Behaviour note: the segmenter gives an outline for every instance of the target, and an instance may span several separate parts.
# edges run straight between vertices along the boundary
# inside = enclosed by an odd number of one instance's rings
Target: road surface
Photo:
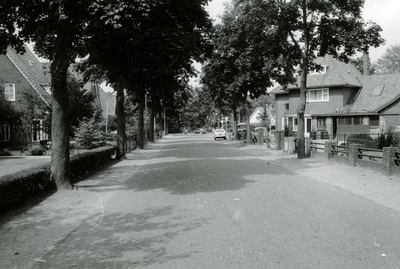
[[[350,168],[337,165],[317,164],[283,156],[278,158],[273,151],[260,146],[242,146],[223,140],[215,141],[208,135],[168,136],[145,149],[129,154],[127,159],[107,167],[78,184],[78,191],[61,191],[34,201],[30,205],[2,216],[0,232],[0,259],[6,268],[336,268],[400,268],[400,214],[398,208],[399,194],[388,191],[386,199],[375,198],[375,194],[358,190],[375,180],[385,180],[383,176],[365,172],[350,186],[350,177],[345,183],[331,175],[336,172],[338,177]]]

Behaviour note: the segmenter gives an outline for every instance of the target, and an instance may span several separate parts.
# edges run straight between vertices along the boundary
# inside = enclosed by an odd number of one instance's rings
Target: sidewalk
[[[326,161],[320,158],[314,158],[298,159],[296,154],[289,154],[285,152],[272,149],[258,145],[247,145],[238,148],[240,149],[259,156],[264,160],[300,174],[331,185],[353,193],[395,210],[400,211],[400,179],[395,175],[391,176],[387,176],[381,173],[366,168],[358,167],[353,167],[341,164]]]

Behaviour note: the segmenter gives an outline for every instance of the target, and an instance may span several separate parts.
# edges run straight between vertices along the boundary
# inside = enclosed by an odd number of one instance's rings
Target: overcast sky
[[[376,61],[385,51],[387,47],[391,45],[400,44],[400,0],[365,0],[363,15],[364,20],[369,20],[375,22],[382,27],[381,35],[386,41],[386,45],[382,46],[378,48],[371,48],[370,51],[371,62]],[[212,0],[206,8],[209,13],[211,18],[216,19],[219,15],[223,13],[224,9],[224,4],[222,3],[230,2],[230,0]]]
[[[365,0],[363,15],[364,20],[374,22],[381,26],[382,30],[381,35],[386,41],[385,45],[378,48],[370,48],[370,56],[371,62],[373,62],[383,55],[387,48],[392,45],[400,44],[400,0]],[[209,13],[211,18],[217,20],[219,15],[221,15],[224,11],[224,3],[230,3],[230,0],[211,0],[206,8]],[[200,78],[191,78],[191,84],[197,84],[196,81]],[[200,70],[201,66],[195,63],[196,69]]]
[[[400,44],[400,0],[365,0],[363,15],[364,20],[370,20],[375,22],[382,27],[383,30],[380,35],[386,40],[386,44],[378,48],[370,48],[370,57],[372,62],[376,61],[380,57],[381,57],[388,47],[396,44]],[[230,0],[211,0],[206,8],[209,13],[211,18],[217,19],[219,15],[223,13],[224,9],[224,3],[230,2]],[[195,78],[191,80],[193,81],[197,80],[199,78]],[[199,64],[195,67],[199,69]]]

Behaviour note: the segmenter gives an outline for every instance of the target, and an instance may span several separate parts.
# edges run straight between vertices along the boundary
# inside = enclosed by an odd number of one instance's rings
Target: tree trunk
[[[301,159],[305,158],[305,125],[304,116],[306,105],[307,82],[308,66],[308,58],[309,42],[307,22],[307,6],[306,0],[303,0],[302,8],[303,16],[303,23],[304,43],[304,47],[302,63],[302,69],[300,85],[300,99],[299,104],[297,108],[298,124],[297,137],[297,144],[298,158]]]
[[[167,116],[166,109],[164,106],[164,134],[167,135],[168,135],[168,125]]]
[[[238,117],[237,113],[237,109],[236,105],[234,105],[232,106],[233,114],[233,128],[234,138],[232,139],[237,140],[238,140],[237,127]]]
[[[53,57],[51,64],[52,101],[52,145],[51,168],[51,179],[55,181],[58,189],[73,189],[69,175],[70,171],[69,156],[69,122],[68,118],[69,108],[69,99],[67,87],[67,72],[70,62],[70,57],[68,53],[68,47],[63,40],[57,39],[54,50]]]
[[[139,108],[138,115],[138,140],[137,140],[139,150],[144,148],[144,107],[145,103],[144,94],[144,89],[143,92],[140,92],[138,98],[138,110]]]
[[[154,117],[155,117],[154,113],[154,109],[152,108],[150,108],[149,123],[149,140],[154,143]]]
[[[117,83],[115,86],[117,94],[116,99],[116,106],[115,111],[117,118],[117,149],[118,147],[117,158],[121,159],[125,158],[126,148],[125,149],[126,139],[125,113],[124,106],[124,102],[125,98],[124,93],[124,88],[120,85],[122,84]]]
[[[158,122],[159,138],[163,137],[162,136],[163,124],[162,109],[159,109],[158,114],[159,114],[158,118]]]
[[[248,146],[251,142],[251,136],[250,121],[250,117],[248,103],[246,98],[245,104],[246,120],[246,133],[247,131],[246,143]]]

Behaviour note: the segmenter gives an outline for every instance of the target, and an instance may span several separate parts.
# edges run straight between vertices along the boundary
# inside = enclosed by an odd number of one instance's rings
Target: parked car
[[[216,140],[218,138],[224,138],[222,139],[226,140],[226,131],[223,129],[216,129],[214,132],[214,140]]]
[[[202,132],[198,129],[197,129],[192,133],[195,134],[200,134]]]

